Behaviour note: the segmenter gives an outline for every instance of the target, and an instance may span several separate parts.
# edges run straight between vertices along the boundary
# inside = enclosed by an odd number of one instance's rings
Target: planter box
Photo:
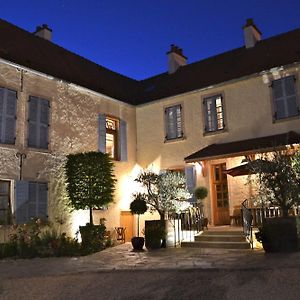
[[[299,251],[300,247],[300,217],[277,217],[275,218],[266,218],[263,222],[263,234],[264,232],[263,246],[266,252],[288,252]]]

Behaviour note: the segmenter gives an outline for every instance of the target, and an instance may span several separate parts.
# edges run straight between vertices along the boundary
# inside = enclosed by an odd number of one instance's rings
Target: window
[[[0,225],[7,225],[12,223],[11,205],[10,196],[10,181],[6,181],[0,180]]]
[[[23,224],[29,222],[32,218],[36,218],[47,219],[48,194],[48,184],[44,182],[24,181],[16,181],[16,210],[15,215],[17,224]]]
[[[112,159],[117,160],[123,161],[127,161],[127,126],[125,120],[119,120],[115,118],[109,117],[103,114],[99,114],[99,126],[98,130],[99,140],[99,151],[104,153],[108,153]]]
[[[167,107],[165,110],[165,118],[166,136],[166,140],[170,140],[174,139],[181,138],[183,137],[182,118],[182,106],[180,105],[176,105],[171,107]]]
[[[204,106],[205,128],[205,132],[213,132],[224,129],[225,125],[224,124],[224,117],[222,101],[222,97],[221,95],[218,95],[206,98],[205,98],[203,102]]]
[[[7,144],[14,144],[15,142],[16,117],[16,105],[17,95],[16,91],[11,90],[4,88],[0,88],[0,143]]]
[[[28,147],[39,148],[44,149],[48,149],[49,113],[50,108],[49,101],[47,100],[31,96],[29,99],[29,107],[28,130]]]
[[[299,109],[297,96],[295,84],[295,76],[289,76],[272,82],[272,86],[274,106],[274,119],[277,120],[295,116],[299,115]]]

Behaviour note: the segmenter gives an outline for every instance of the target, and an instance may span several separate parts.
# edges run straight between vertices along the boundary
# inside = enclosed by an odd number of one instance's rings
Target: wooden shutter
[[[186,166],[185,169],[186,182],[188,191],[192,194],[192,198],[188,200],[191,202],[195,202],[194,190],[196,186],[196,170],[195,166]]]
[[[47,218],[48,212],[47,214],[48,208],[47,210],[48,204],[48,187],[47,183],[38,183],[37,193],[38,197],[36,213],[36,216],[43,219],[47,219]]]
[[[299,111],[298,109],[298,105],[296,93],[295,83],[295,79],[293,76],[289,76],[289,77],[284,78],[284,88],[286,99],[286,103],[287,115],[290,116],[294,116],[298,115]]]
[[[28,131],[28,146],[37,148],[48,149],[48,142],[49,120],[49,101],[47,100],[31,96],[29,100],[29,108]]]
[[[98,150],[103,153],[106,153],[106,116],[103,114],[99,114],[98,117]]]
[[[126,161],[128,160],[127,153],[127,124],[124,120],[120,120],[119,127],[119,149],[120,161]]]
[[[38,198],[38,194],[37,183],[35,182],[29,182],[28,203],[28,211],[29,219],[31,218],[35,218],[37,215],[37,210],[36,212]]]
[[[14,144],[15,142],[16,120],[16,107],[17,93],[14,91],[2,88],[0,88],[0,141],[1,143],[10,144]]]
[[[29,185],[27,181],[15,181],[15,215],[16,223],[19,224],[23,224],[29,221],[28,203],[29,191]]]
[[[50,109],[49,101],[44,99],[39,99],[39,122],[38,126],[39,132],[38,131],[39,139],[39,148],[46,149],[48,149],[48,145],[49,121],[49,107]]]

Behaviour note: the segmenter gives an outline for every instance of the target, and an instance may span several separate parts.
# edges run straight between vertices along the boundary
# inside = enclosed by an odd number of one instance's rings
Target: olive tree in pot
[[[133,195],[134,199],[131,203],[130,205],[130,209],[132,214],[137,214],[137,236],[133,237],[131,240],[132,245],[135,250],[142,250],[144,245],[144,238],[139,236],[140,228],[139,223],[140,225],[140,215],[145,213],[147,210],[147,205],[144,199],[144,198],[143,194],[139,193]]]
[[[160,220],[155,226],[148,230],[148,224],[153,221],[146,221],[145,226],[145,235],[146,243],[155,236],[155,231],[160,241],[162,238],[162,247],[166,247],[166,243],[165,234],[161,234],[166,232],[166,215],[170,213],[178,213],[190,207],[190,203],[186,200],[192,198],[186,187],[186,180],[183,174],[169,171],[159,174],[146,170],[139,174],[139,176],[134,180],[138,182],[144,187],[145,191],[142,195],[149,208],[150,212],[159,212]],[[158,229],[161,225],[162,229]]]
[[[256,181],[258,188],[258,198],[263,205],[267,203],[281,208],[282,216],[274,218],[265,218],[259,233],[255,236],[261,241],[266,252],[282,252],[295,251],[299,250],[300,229],[300,217],[289,216],[289,209],[296,205],[300,205],[300,152],[293,154],[287,149],[262,155],[260,159],[248,162],[251,172],[257,174]]]
[[[65,166],[66,176],[67,190],[69,198],[69,203],[72,208],[76,210],[81,210],[89,209],[89,223],[79,228],[82,240],[82,246],[85,248],[91,248],[91,251],[97,250],[97,248],[101,248],[101,236],[104,235],[105,229],[105,225],[101,224],[96,226],[93,223],[93,209],[100,209],[113,201],[113,193],[115,189],[115,183],[116,181],[113,172],[113,164],[108,154],[106,154],[99,152],[88,152],[84,153],[70,154],[67,157],[67,161]]]

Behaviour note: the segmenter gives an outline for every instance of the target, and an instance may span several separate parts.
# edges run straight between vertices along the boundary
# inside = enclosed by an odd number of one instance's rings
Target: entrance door
[[[213,197],[214,221],[215,225],[225,225],[230,224],[229,208],[228,189],[227,180],[227,176],[224,172],[226,169],[226,165],[224,162],[223,164],[213,165],[212,168],[212,183]]]
[[[121,213],[120,226],[126,228],[125,233],[125,242],[130,242],[132,237],[133,237],[133,229],[134,225],[133,221],[134,219],[132,213],[129,211],[121,211]]]

